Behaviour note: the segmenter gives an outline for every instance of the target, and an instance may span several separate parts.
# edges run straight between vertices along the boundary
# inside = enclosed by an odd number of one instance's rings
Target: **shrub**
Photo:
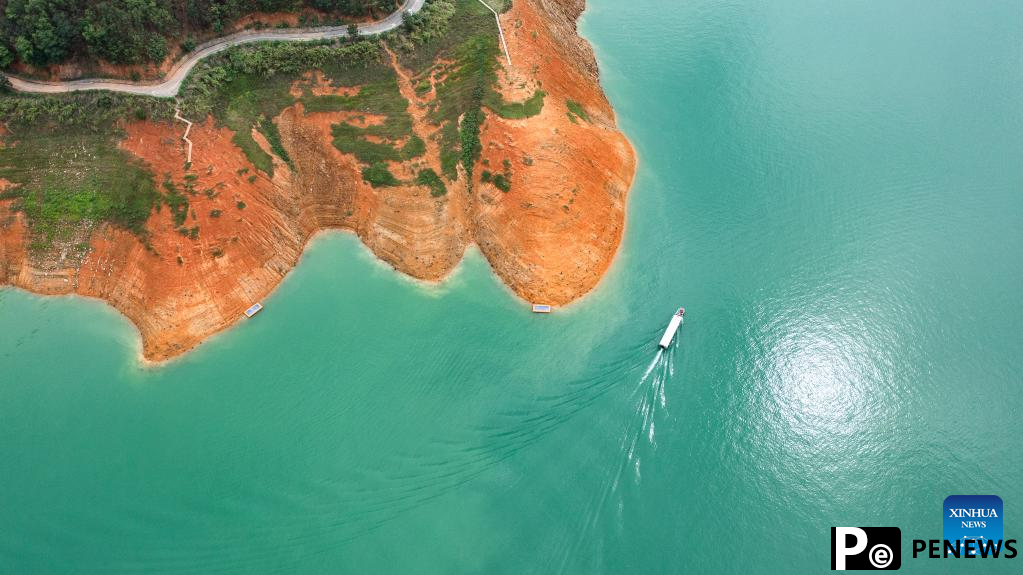
[[[386,164],[382,162],[377,162],[362,170],[362,176],[365,181],[375,188],[381,187],[396,186],[401,183],[389,170]]]
[[[503,192],[507,193],[510,192],[511,186],[511,182],[509,178],[504,174],[498,174],[494,176],[493,181],[493,185]]]
[[[447,191],[446,185],[444,183],[432,168],[427,168],[421,171],[420,171],[417,177],[417,184],[430,188],[432,197],[440,197],[446,195]]]

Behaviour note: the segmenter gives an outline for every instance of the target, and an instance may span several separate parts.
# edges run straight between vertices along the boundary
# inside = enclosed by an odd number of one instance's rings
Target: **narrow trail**
[[[21,92],[50,94],[94,90],[100,90],[160,97],[175,97],[183,82],[197,63],[203,59],[237,45],[263,41],[309,41],[348,37],[347,26],[333,26],[287,30],[247,30],[212,40],[201,45],[173,67],[162,82],[134,82],[126,80],[92,78],[58,82],[54,82],[26,79],[11,75],[7,76],[13,89]],[[402,25],[404,13],[416,14],[422,9],[426,0],[406,0],[402,7],[382,20],[357,26],[361,35],[375,35],[395,29]]]
[[[498,29],[503,48],[507,61],[509,67],[512,67],[512,62],[501,23],[499,13],[483,0],[478,0],[482,4],[494,14]]]
[[[194,123],[186,119],[180,115],[180,107],[175,107],[175,119],[185,123],[187,125],[185,133],[183,134],[182,139],[188,144],[187,157],[187,162],[191,165],[192,159],[193,143],[188,137]]]

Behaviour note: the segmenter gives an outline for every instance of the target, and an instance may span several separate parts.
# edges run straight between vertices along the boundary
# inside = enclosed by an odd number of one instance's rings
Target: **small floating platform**
[[[252,317],[263,309],[263,305],[260,303],[256,303],[246,309],[244,313],[248,319]]]
[[[552,306],[545,304],[532,304],[532,313],[542,313],[547,314],[552,312]]]

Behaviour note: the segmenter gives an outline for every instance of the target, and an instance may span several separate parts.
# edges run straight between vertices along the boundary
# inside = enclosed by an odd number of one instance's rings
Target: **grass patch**
[[[401,159],[399,152],[392,144],[368,141],[365,137],[365,131],[347,123],[332,125],[333,145],[341,152],[354,155],[362,163],[368,165],[381,162],[397,161]]]
[[[20,185],[1,194],[0,198],[17,200],[14,206],[24,212],[34,236],[33,246],[43,249],[50,247],[55,239],[66,239],[82,225],[93,227],[102,223],[109,223],[144,237],[144,225],[159,198],[152,175],[136,158],[117,148],[115,140],[110,134],[79,134],[63,132],[49,132],[18,140],[16,145],[0,148],[0,177]]]
[[[407,110],[408,102],[401,94],[393,69],[381,66],[378,71],[383,78],[362,86],[358,93],[350,96],[332,95],[302,98],[306,112],[345,111],[384,116],[384,122],[378,125],[359,127],[346,122],[332,126],[333,143],[341,152],[354,154],[361,164],[370,165],[380,162],[405,160],[421,156],[426,150],[425,143],[411,132],[413,121]],[[398,148],[398,141],[409,139],[403,147]],[[371,137],[382,141],[370,141]]]
[[[401,139],[410,135],[412,128],[412,117],[407,113],[408,101],[401,95],[395,72],[389,67],[380,66],[374,67],[378,75],[376,80],[361,87],[358,93],[351,96],[332,95],[303,97],[302,102],[307,112],[349,111],[384,116],[385,120],[381,125],[364,128],[368,134],[394,140]]]
[[[486,106],[503,118],[508,119],[524,119],[536,116],[540,114],[544,105],[545,92],[541,90],[537,90],[530,98],[523,102],[519,103],[506,103],[501,100],[500,96],[495,94],[497,98],[491,98],[486,102]]]
[[[280,139],[280,133],[276,124],[270,118],[264,117],[260,121],[258,131],[264,135],[269,143],[274,154],[284,161],[294,170],[294,166],[289,156]]]
[[[417,174],[416,184],[428,187],[431,191],[431,197],[440,197],[447,194],[447,188],[443,181],[436,173],[433,169],[427,168]]]
[[[578,123],[577,118],[590,122],[590,118],[584,107],[579,103],[572,100],[568,100],[567,103],[569,117],[574,123]]]
[[[374,188],[396,186],[402,184],[389,170],[386,164],[382,162],[377,162],[367,167],[362,170],[362,178]]]
[[[402,160],[410,160],[424,155],[426,151],[426,142],[416,135],[413,134],[402,148],[401,153]]]

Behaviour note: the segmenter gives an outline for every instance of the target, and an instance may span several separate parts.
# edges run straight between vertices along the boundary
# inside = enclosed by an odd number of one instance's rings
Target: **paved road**
[[[346,26],[338,26],[287,30],[277,29],[255,31],[244,31],[212,40],[203,44],[174,66],[162,82],[133,82],[125,80],[103,79],[84,79],[62,82],[51,82],[30,80],[8,75],[11,85],[16,91],[38,93],[61,93],[90,90],[104,90],[161,97],[172,97],[176,95],[182,83],[194,66],[202,59],[236,45],[262,41],[306,41],[344,37],[348,35]],[[396,28],[401,25],[403,12],[416,13],[423,7],[425,0],[407,0],[402,8],[380,21],[359,25],[360,34],[367,35],[379,34]]]

